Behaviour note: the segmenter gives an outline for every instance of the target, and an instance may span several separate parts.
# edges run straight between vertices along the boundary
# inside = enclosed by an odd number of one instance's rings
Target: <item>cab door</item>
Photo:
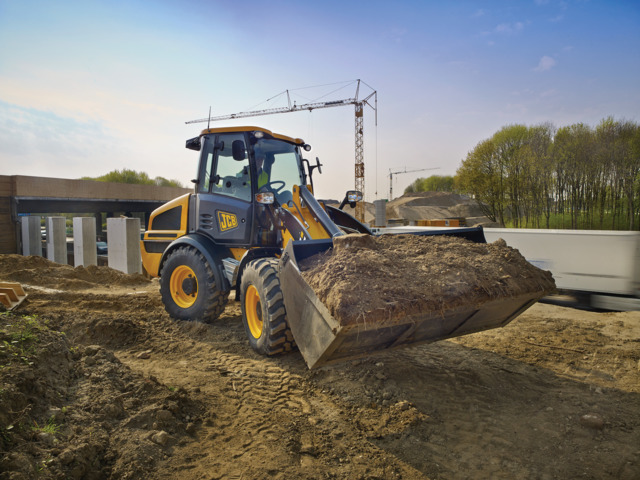
[[[251,222],[253,210],[248,154],[245,149],[244,160],[235,160],[232,153],[233,142],[240,140],[246,145],[244,133],[221,133],[204,137],[195,203],[197,231],[213,238],[217,243],[235,245],[249,245],[251,236]]]

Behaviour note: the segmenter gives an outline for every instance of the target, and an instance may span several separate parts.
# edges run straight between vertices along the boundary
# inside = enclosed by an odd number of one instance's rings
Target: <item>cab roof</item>
[[[231,127],[209,128],[202,131],[200,135],[201,136],[208,134],[216,133],[245,132],[260,131],[274,138],[298,145],[303,145],[304,141],[299,138],[294,138],[276,133],[264,128],[255,126],[237,126],[235,127]]]

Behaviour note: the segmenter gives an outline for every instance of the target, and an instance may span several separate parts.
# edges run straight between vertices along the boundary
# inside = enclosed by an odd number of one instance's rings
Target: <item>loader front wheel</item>
[[[252,261],[248,264],[242,274],[240,293],[243,323],[251,346],[257,352],[264,355],[274,355],[294,350],[295,344],[287,322],[285,308],[276,267],[278,260],[274,258],[263,258]]]
[[[169,254],[162,268],[160,280],[160,290],[165,309],[173,319],[198,321],[208,323],[218,318],[224,310],[228,299],[229,291],[221,291],[216,284],[212,268],[202,254],[197,249],[190,247],[181,247]]]

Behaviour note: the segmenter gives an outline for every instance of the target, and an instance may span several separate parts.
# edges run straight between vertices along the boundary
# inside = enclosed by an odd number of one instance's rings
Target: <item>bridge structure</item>
[[[111,183],[88,180],[80,180],[27,176],[0,176],[0,254],[21,253],[21,238],[20,217],[30,215],[50,216],[64,214],[93,215],[97,218],[96,229],[98,236],[102,235],[103,216],[110,217],[124,214],[128,216],[133,215],[138,216],[146,227],[151,212],[169,200],[193,191],[192,189],[149,185]]]

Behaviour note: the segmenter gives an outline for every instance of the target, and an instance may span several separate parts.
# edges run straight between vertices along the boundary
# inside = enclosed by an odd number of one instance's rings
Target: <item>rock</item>
[[[168,410],[161,410],[156,413],[156,418],[159,422],[163,422],[165,423],[170,422],[174,420],[174,417],[172,413]]]
[[[151,441],[161,446],[165,446],[169,440],[170,437],[168,433],[164,431],[159,431],[151,436]]]
[[[97,354],[102,348],[101,346],[97,345],[88,345],[90,346],[86,346],[84,350],[84,354],[87,356],[93,356]]]
[[[62,451],[58,457],[59,461],[64,465],[68,465],[72,463],[74,461],[75,457],[75,453],[73,449],[67,449],[63,451]]]
[[[55,437],[53,434],[45,432],[39,432],[37,436],[38,440],[43,443],[49,446],[53,446],[56,441]]]
[[[590,413],[591,414],[586,414],[580,417],[580,422],[583,426],[594,429],[601,430],[604,428],[604,420],[599,415]]]

